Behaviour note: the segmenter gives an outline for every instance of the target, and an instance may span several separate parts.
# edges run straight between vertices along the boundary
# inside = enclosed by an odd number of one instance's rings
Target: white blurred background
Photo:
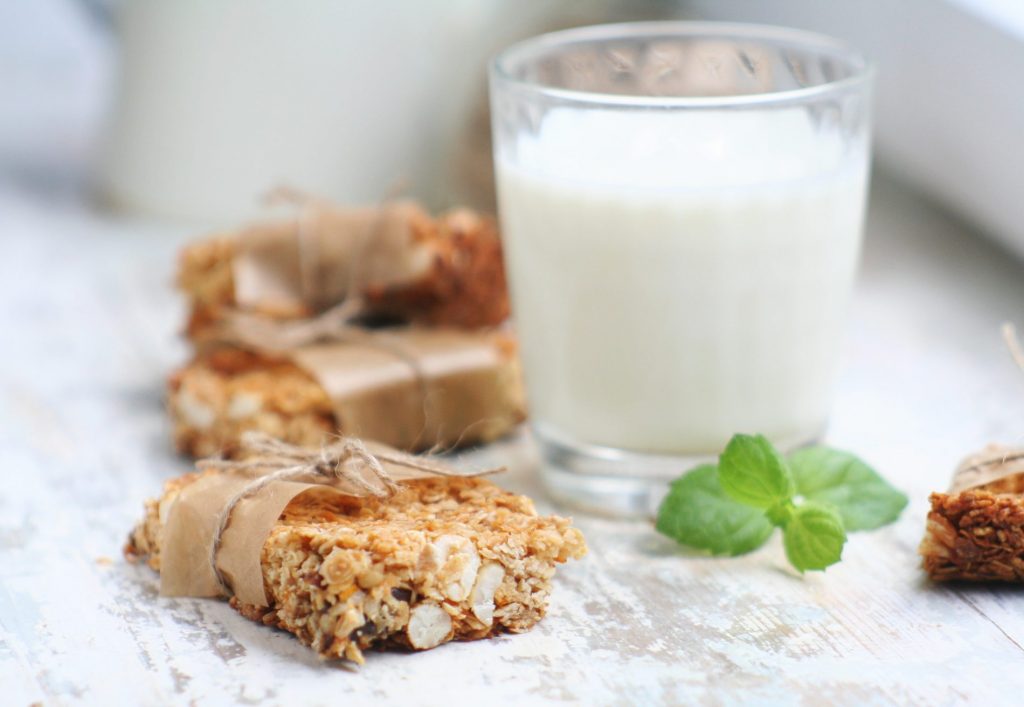
[[[105,208],[182,221],[229,223],[253,214],[261,194],[282,183],[349,203],[375,201],[393,192],[417,196],[437,207],[460,203],[486,207],[492,204],[485,70],[487,57],[512,41],[547,30],[599,22],[657,18],[716,19],[772,23],[814,29],[847,39],[877,60],[876,155],[878,166],[956,212],[1024,257],[1024,2],[1017,0],[417,0],[304,0],[137,0],[126,2],[95,0],[0,0],[0,184],[92,200]]]

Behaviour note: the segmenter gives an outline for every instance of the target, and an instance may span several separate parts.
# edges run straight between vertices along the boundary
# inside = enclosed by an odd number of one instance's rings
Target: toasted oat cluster
[[[398,494],[387,500],[342,497],[313,489],[293,499],[263,545],[261,563],[269,607],[246,605],[232,598],[231,605],[247,618],[286,630],[326,658],[343,658],[362,663],[364,649],[397,646],[425,650],[449,641],[485,638],[504,631],[521,632],[532,628],[545,614],[556,564],[582,557],[586,551],[583,535],[564,518],[538,516],[529,498],[506,492],[484,479],[441,478],[409,481]],[[124,553],[131,559],[146,558],[151,567],[160,570],[160,530],[170,507],[179,491],[198,477],[194,473],[168,482],[161,498],[147,501],[145,516],[130,536]]]
[[[925,536],[919,549],[926,572],[934,580],[956,580],[1024,582],[1024,488],[1019,477],[1012,477],[980,488],[953,493],[935,493],[931,495],[931,510],[928,516]]]
[[[414,224],[417,236],[430,252],[430,266],[422,277],[415,281],[391,288],[372,287],[361,294],[373,315],[418,324],[472,329],[496,325],[508,318],[509,306],[500,239],[494,219],[460,208],[434,219],[425,215]],[[235,303],[233,261],[236,251],[237,235],[227,234],[210,238],[186,247],[180,254],[177,284],[190,300],[191,312],[186,328],[187,336],[200,341]],[[306,317],[316,313],[302,307],[288,310],[265,311],[260,313],[279,318]]]
[[[233,348],[220,348],[199,355],[191,362],[171,375],[168,384],[168,402],[175,444],[179,451],[197,457],[225,453],[229,455],[236,449],[242,433],[247,430],[259,431],[291,443],[306,446],[316,446],[337,429],[330,401],[321,387],[307,374],[289,361],[271,358]]]
[[[289,443],[305,446],[318,446],[331,435],[346,433],[345,420],[337,420],[327,394],[309,374],[288,360],[229,347],[202,350],[190,363],[170,375],[167,401],[175,446],[182,453],[197,457],[219,454],[230,456],[236,451],[243,431],[259,431]],[[437,445],[444,447],[462,447],[491,441],[508,433],[525,418],[525,403],[514,354],[514,343],[497,335],[494,344],[505,353],[508,364],[502,387],[489,402],[493,414],[468,429],[452,430],[452,438],[423,440],[410,451],[421,451]]]

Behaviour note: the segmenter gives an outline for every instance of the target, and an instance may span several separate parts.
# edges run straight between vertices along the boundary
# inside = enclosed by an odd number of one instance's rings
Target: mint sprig
[[[907,504],[906,496],[891,486],[869,466],[851,453],[823,447],[802,448],[785,459],[764,436],[734,435],[716,464],[701,465],[674,481],[658,512],[656,530],[684,544],[717,555],[733,556],[748,553],[763,545],[776,527],[781,528],[787,558],[798,571],[821,570],[840,561],[847,531],[872,529],[893,522]]]

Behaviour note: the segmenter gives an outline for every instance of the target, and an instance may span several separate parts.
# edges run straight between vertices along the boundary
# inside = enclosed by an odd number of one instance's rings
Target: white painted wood
[[[537,703],[656,704],[660,703],[883,704],[1015,703],[1024,683],[1024,595],[1010,587],[932,587],[923,580],[916,555],[929,491],[944,487],[959,457],[990,440],[1021,441],[1024,436],[1024,375],[1014,369],[999,340],[998,325],[1005,319],[1024,321],[1024,267],[935,209],[882,180],[874,192],[864,270],[853,309],[844,369],[829,439],[864,455],[911,495],[912,504],[896,526],[852,537],[843,563],[825,573],[800,577],[787,569],[778,541],[748,557],[724,561],[694,556],[660,537],[647,524],[577,517],[592,549],[589,557],[560,571],[549,617],[534,632],[483,642],[448,645],[422,654],[372,654],[357,672],[321,662],[289,636],[246,621],[219,600],[159,599],[154,573],[122,562],[119,549],[145,498],[188,466],[171,453],[161,397],[164,376],[186,353],[175,335],[183,311],[169,287],[175,252],[188,230],[103,219],[71,203],[0,187],[0,606],[0,704],[219,704],[532,704]],[[532,447],[521,437],[476,453],[477,461],[500,460],[514,470],[499,482],[538,497]]]

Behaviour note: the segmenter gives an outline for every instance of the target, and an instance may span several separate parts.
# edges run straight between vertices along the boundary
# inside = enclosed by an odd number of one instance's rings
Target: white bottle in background
[[[450,137],[451,112],[463,109],[476,76],[455,62],[461,38],[474,35],[484,13],[473,11],[471,0],[456,0],[443,9],[435,2],[393,2],[355,3],[312,0],[296,3],[277,0],[154,0],[119,4],[115,18],[121,58],[117,93],[100,175],[100,192],[113,205],[164,216],[230,221],[258,213],[260,195],[280,184],[355,203],[373,203],[397,188],[412,185],[432,196],[429,170]],[[475,46],[462,50],[474,55],[484,50]]]
[[[346,203],[374,203],[396,193],[417,197],[436,208],[460,204],[492,209],[493,194],[485,79],[487,58],[512,41],[558,26],[590,23],[616,16],[671,15],[677,8],[654,0],[580,0],[558,3],[511,0],[376,0],[365,2],[326,0],[150,0],[118,3],[114,11],[120,58],[113,108],[100,167],[98,190],[106,202],[132,211],[197,220],[231,222],[260,213],[259,197],[281,183]]]

